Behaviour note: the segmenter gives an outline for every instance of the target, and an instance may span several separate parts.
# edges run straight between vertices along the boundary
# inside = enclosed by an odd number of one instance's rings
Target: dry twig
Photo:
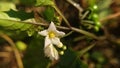
[[[0,33],[0,36],[6,40],[11,46],[13,49],[14,53],[18,66],[18,68],[24,68],[23,65],[22,60],[20,56],[19,52],[16,47],[14,43],[11,38],[6,35],[7,34]]]

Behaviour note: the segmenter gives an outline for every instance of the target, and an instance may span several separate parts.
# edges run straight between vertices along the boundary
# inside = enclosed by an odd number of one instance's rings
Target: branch
[[[68,28],[68,27],[59,26],[55,26],[59,29],[67,30],[71,30],[82,34],[93,38],[99,40],[100,40],[100,38],[93,34],[84,30],[73,27]],[[35,23],[29,22],[26,23],[37,25],[40,26],[42,26],[40,25],[48,27],[48,24],[41,23],[37,23],[33,22]]]
[[[73,27],[66,27],[60,26],[56,26],[57,28],[65,30],[71,30],[85,35],[91,37],[95,39],[100,40],[100,38],[95,35],[94,34],[84,30]],[[46,23],[42,23],[32,22],[23,22],[17,21],[7,20],[8,21],[21,23],[31,24],[39,26],[43,26],[48,27],[50,25]],[[6,19],[0,19],[0,20],[4,20]]]
[[[65,17],[56,5],[54,1],[54,5],[51,6],[56,10],[56,11],[63,19],[67,25],[67,26],[71,28],[71,26],[67,19]]]
[[[14,53],[18,66],[18,68],[24,68],[23,65],[22,60],[20,56],[19,52],[16,47],[13,41],[11,40],[13,39],[9,39],[11,38],[6,35],[7,34],[0,33],[0,36],[6,40],[11,46],[13,49]]]
[[[84,30],[73,27],[71,27],[72,30],[85,35],[93,38],[97,40],[101,40],[102,39],[98,37],[92,33],[88,32]]]
[[[77,8],[80,14],[80,18],[82,16],[83,8],[78,4],[71,0],[67,0],[67,2],[68,2],[76,8]]]

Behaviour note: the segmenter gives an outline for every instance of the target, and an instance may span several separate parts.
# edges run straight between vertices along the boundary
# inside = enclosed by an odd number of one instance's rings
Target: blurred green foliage
[[[54,8],[50,7],[46,7],[48,8],[43,12],[43,16],[45,20],[46,19],[49,23],[50,22],[54,20],[55,13],[54,15]]]
[[[32,10],[32,11],[28,13],[25,9],[21,10],[17,9],[18,4],[16,4],[14,0],[6,2],[5,0],[1,0],[0,3],[0,32],[3,32],[10,36],[14,41],[16,41],[20,40],[21,42],[17,42],[16,45],[21,52],[23,51],[24,52],[23,55],[24,55],[23,59],[24,67],[27,68],[49,68],[51,61],[50,62],[49,58],[45,57],[44,52],[44,37],[38,36],[37,32],[44,29],[42,26],[35,25],[35,23],[40,23],[36,21],[35,14],[37,14],[36,12]],[[68,38],[67,40],[63,38],[66,41],[62,41],[68,46],[68,48],[63,55],[60,56],[60,60],[58,62],[54,67],[57,68],[88,68],[88,65],[80,58],[86,55],[85,53],[87,53],[87,59],[89,62],[89,59],[94,61],[96,65],[96,68],[103,68],[102,66],[107,62],[105,57],[102,53],[97,51],[91,53],[87,50],[90,50],[92,47],[85,51],[80,50],[74,51],[71,46],[75,47],[75,45],[73,39],[70,38],[70,41]],[[112,0],[100,0],[102,1],[94,0],[87,0],[88,2],[88,9],[92,10],[91,11],[90,16],[86,18],[91,21],[94,22],[94,29],[97,31],[95,32],[99,31],[100,28],[102,24],[100,24],[100,20],[106,17],[111,11],[109,8],[109,7],[112,2]],[[53,7],[54,3],[54,0],[20,0],[20,6],[24,7],[29,6],[29,8],[35,7],[33,8],[41,7],[41,6],[46,8],[43,9],[46,9],[42,12],[42,16],[38,14],[40,16],[44,18],[41,18],[48,22],[55,21],[55,23],[59,23],[58,20],[57,15]],[[77,35],[72,37],[81,36],[83,35],[77,34],[79,35],[74,34]],[[28,22],[34,23],[32,24],[28,24]],[[25,45],[22,41],[25,41],[26,44]],[[77,53],[81,51],[81,53],[79,54]],[[0,42],[3,42],[3,40],[1,41],[0,39]],[[88,43],[88,41],[85,42]],[[68,36],[71,37],[73,36]],[[102,3],[102,7],[101,5]],[[67,38],[66,36],[65,38]],[[86,46],[85,48],[87,48]],[[83,55],[80,55],[81,54]]]
[[[44,44],[43,46],[44,42],[44,37],[39,36],[38,36],[31,37],[31,40],[29,40],[28,47],[24,56],[23,60],[25,68],[47,68],[50,61],[48,57],[47,59],[44,54]]]

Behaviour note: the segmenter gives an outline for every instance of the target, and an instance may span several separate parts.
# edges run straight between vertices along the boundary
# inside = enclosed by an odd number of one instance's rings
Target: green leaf
[[[12,30],[20,29],[24,24],[12,22],[10,22],[15,24],[12,25],[5,28],[8,28]],[[4,20],[4,22],[5,22],[5,21]]]
[[[62,56],[61,57],[60,61],[57,66],[59,68],[88,68],[88,66],[80,60],[80,57],[85,53],[91,49],[93,47],[94,47],[95,44],[93,44],[89,46],[82,50],[78,52],[76,52],[69,48],[66,50],[64,55]]]
[[[59,58],[61,58],[57,66],[55,67],[58,68],[87,68],[87,65],[85,64],[79,59],[80,57],[79,58],[75,51],[72,50],[68,48],[65,52],[65,54],[64,55]]]
[[[30,6],[35,4],[36,2],[36,0],[20,0],[21,4],[27,5]]]
[[[16,18],[9,17],[9,15],[8,14],[4,12],[0,12],[0,19],[2,19],[13,20],[20,21],[20,19]]]
[[[53,5],[53,0],[36,0],[36,6],[40,6],[49,5]]]
[[[4,19],[0,19],[0,26],[5,28],[13,30],[17,29],[21,29],[19,30],[25,31],[26,30],[32,26],[32,24],[27,24],[24,22],[18,21],[8,20]],[[6,25],[8,26],[5,26]],[[23,29],[23,27],[24,27],[24,28]]]
[[[24,31],[30,28],[31,27],[33,26],[30,24],[25,24],[19,29],[22,31]]]
[[[50,7],[48,7],[43,13],[43,15],[45,19],[46,20],[50,22],[53,20],[54,16],[54,8]]]
[[[34,38],[33,36],[29,42],[31,42],[27,45],[29,45],[27,49],[26,54],[25,54],[23,59],[25,68],[47,68],[47,66],[49,63],[50,62],[48,58],[45,57],[44,52],[44,37],[38,36],[40,37],[36,37],[36,35]]]
[[[0,11],[9,11],[11,8],[13,10],[17,10],[15,4],[11,2],[0,2]]]
[[[34,14],[32,13],[27,13],[24,11],[17,11],[11,10],[9,11],[5,11],[5,12],[9,17],[10,18],[19,18],[20,20],[24,20],[29,19],[34,17]]]
[[[36,20],[30,18],[34,17],[33,16],[33,14],[31,13],[27,13],[23,11],[19,11],[9,10],[11,11],[0,12],[0,26],[2,26],[4,28],[14,30],[18,29],[22,31],[24,31],[28,29],[32,26],[34,26],[32,24],[28,24],[24,22],[32,22]],[[20,21],[23,20],[25,21]]]
[[[30,5],[35,6],[42,6],[49,5],[53,5],[53,0],[20,0],[20,1],[22,4],[32,6]]]

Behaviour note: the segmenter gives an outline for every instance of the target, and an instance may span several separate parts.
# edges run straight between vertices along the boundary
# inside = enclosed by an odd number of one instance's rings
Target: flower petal
[[[56,31],[55,35],[58,37],[62,37],[66,34],[64,32],[60,31]]]
[[[48,31],[54,31],[52,32],[56,31],[56,27],[54,23],[52,21],[49,26]]]
[[[45,48],[44,49],[45,56],[49,57],[52,61],[54,60],[58,60],[59,58],[58,52],[57,51],[51,43],[50,45],[49,45]]]
[[[47,37],[46,35],[45,40],[44,46],[45,45],[44,47],[46,47],[51,44],[52,44],[52,43],[48,36]]]
[[[50,54],[51,49],[49,48],[51,48],[49,44],[48,46],[44,48],[44,50],[45,56],[49,57],[51,53]]]
[[[48,34],[47,30],[44,30],[39,32],[37,33],[43,36],[47,36]]]
[[[57,50],[56,50],[54,46],[53,49],[54,59],[57,60],[59,59],[59,55]]]
[[[60,48],[64,45],[61,43],[59,38],[56,37],[51,39],[52,44],[53,44]]]

